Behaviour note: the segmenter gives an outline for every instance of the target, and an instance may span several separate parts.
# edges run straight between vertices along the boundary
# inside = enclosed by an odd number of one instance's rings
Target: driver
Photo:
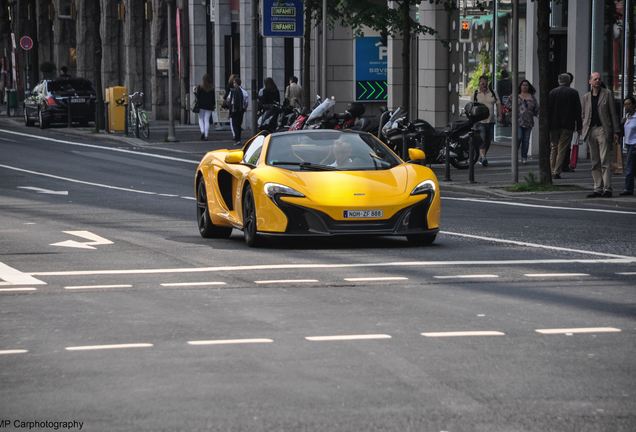
[[[335,160],[329,166],[340,167],[350,166],[352,163],[351,155],[352,153],[351,144],[342,138],[336,139],[333,144],[333,152]]]

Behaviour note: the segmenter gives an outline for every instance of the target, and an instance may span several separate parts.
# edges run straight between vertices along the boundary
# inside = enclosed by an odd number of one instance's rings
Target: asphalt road
[[[489,431],[632,431],[636,429],[636,292],[636,211],[595,208],[595,203],[548,207],[521,200],[477,198],[458,193],[443,194],[442,231],[433,247],[412,247],[402,238],[275,241],[260,250],[246,247],[238,230],[227,240],[202,240],[196,228],[192,177],[201,152],[132,146],[125,143],[65,136],[62,130],[10,129],[0,122],[0,427],[21,431],[14,421],[78,421],[88,431]]]

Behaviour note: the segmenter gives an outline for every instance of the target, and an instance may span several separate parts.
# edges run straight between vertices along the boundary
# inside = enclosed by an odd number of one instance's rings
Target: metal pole
[[[450,166],[450,156],[449,158],[450,150],[450,132],[446,130],[445,137],[445,173],[444,180],[447,181],[451,181]]]
[[[321,58],[321,92],[325,99],[328,97],[327,90],[327,27],[327,0],[322,0],[322,25]]]
[[[623,62],[622,85],[622,95],[623,99],[627,97],[630,92],[629,88],[630,84],[628,80],[629,76],[629,49],[631,33],[630,20],[628,17],[631,11],[631,0],[624,0],[623,25]]]
[[[497,26],[498,4],[498,0],[493,0],[493,22],[492,29],[493,33],[492,48],[491,50],[492,54],[492,77],[491,82],[494,90],[496,89],[497,77],[496,78],[497,64]]]
[[[169,123],[168,134],[166,138],[166,142],[176,142],[177,140],[175,136],[173,104],[173,86],[172,77],[173,79],[172,71],[173,67],[172,42],[172,16],[173,0],[166,1],[167,11],[167,18],[168,22],[167,29],[168,34],[167,38],[168,48],[168,105]]]
[[[257,130],[257,99],[258,91],[257,87],[258,67],[258,43],[259,21],[258,15],[259,5],[259,0],[252,0],[252,64],[251,97],[252,95],[251,108],[251,124],[252,134],[255,135]]]
[[[513,183],[518,183],[519,178],[518,169],[518,85],[518,74],[519,22],[519,0],[513,0],[512,7],[513,16],[512,29],[512,89],[511,101],[512,103],[512,120],[511,118],[512,128],[511,156],[512,176]]]

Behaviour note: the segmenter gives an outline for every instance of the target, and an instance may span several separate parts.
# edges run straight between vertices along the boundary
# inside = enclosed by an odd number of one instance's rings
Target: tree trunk
[[[549,25],[550,7],[550,0],[537,0],[537,28],[538,42],[537,51],[539,71],[539,81],[538,85],[539,89],[540,103],[544,108],[539,111],[539,179],[542,184],[552,184],[550,162],[550,147],[548,123],[548,115],[547,106],[550,87],[550,81],[548,64],[550,27]]]
[[[305,108],[309,109],[310,105],[310,64],[311,42],[311,19],[312,11],[307,3],[305,3],[304,41],[303,54],[302,89],[303,89],[303,104]]]
[[[402,34],[403,38],[402,51],[402,70],[403,74],[402,101],[404,108],[407,112],[410,110],[410,74],[411,64],[410,60],[411,42],[410,2],[405,0],[401,4],[401,12],[403,23],[403,30]]]

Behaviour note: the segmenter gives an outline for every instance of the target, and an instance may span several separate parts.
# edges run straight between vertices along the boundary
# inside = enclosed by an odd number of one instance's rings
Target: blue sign
[[[366,37],[356,37],[355,42],[355,57],[356,101],[383,101],[387,100],[387,46],[383,44],[380,36],[370,36]]]
[[[262,36],[267,37],[302,37],[304,34],[304,26],[303,13],[304,9],[303,0],[262,0]]]

